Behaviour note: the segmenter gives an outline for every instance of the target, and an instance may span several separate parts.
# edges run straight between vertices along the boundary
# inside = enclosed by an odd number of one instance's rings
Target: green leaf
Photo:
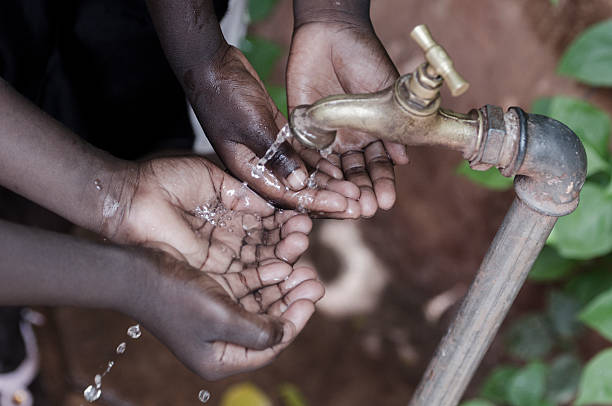
[[[511,325],[506,336],[506,343],[507,351],[512,355],[520,359],[528,361],[541,358],[547,355],[553,347],[554,342],[550,325],[548,320],[544,315],[538,314],[534,314],[520,318]]]
[[[580,331],[581,326],[577,318],[578,312],[580,311],[581,305],[578,300],[567,294],[557,290],[552,290],[549,295],[547,312],[554,331],[559,337],[565,340],[572,338]]]
[[[513,178],[509,178],[502,176],[496,168],[491,168],[485,171],[478,171],[471,169],[467,161],[463,161],[457,168],[457,173],[466,177],[475,183],[493,190],[506,190],[512,187],[513,183]]]
[[[606,20],[590,27],[578,36],[568,48],[562,57],[557,69],[560,74],[572,77],[584,83],[595,86],[612,86],[612,48],[612,20]]]
[[[592,300],[580,314],[580,319],[586,324],[599,332],[603,336],[612,341],[612,288],[602,293]]]
[[[259,76],[261,80],[265,82],[269,77],[275,65],[282,53],[282,49],[278,44],[263,38],[255,36],[247,36],[242,42],[240,48],[251,64]]]
[[[601,352],[588,362],[582,374],[579,386],[577,399],[574,404],[575,406],[590,405],[608,405],[612,404],[612,349],[608,349]]]
[[[460,406],[495,406],[494,404],[486,400],[478,399],[472,399],[461,403]]]
[[[571,279],[564,288],[565,292],[577,299],[580,304],[584,306],[597,296],[607,290],[612,288],[612,273],[607,269],[597,269],[593,270],[583,271]]]
[[[289,383],[286,383],[281,385],[279,389],[280,395],[282,399],[285,406],[307,406],[307,403],[303,395],[297,386]]]
[[[571,273],[576,263],[575,261],[560,256],[552,246],[545,246],[540,253],[533,266],[529,274],[529,279],[533,281],[544,282],[555,281],[563,278]]]
[[[269,94],[279,109],[282,114],[287,118],[287,99],[286,90],[284,87],[275,85],[267,85],[266,88]]]
[[[519,369],[512,366],[501,366],[494,369],[487,378],[484,383],[480,392],[480,396],[496,403],[504,404],[508,403],[508,384]]]
[[[253,384],[249,382],[245,382],[230,386],[225,392],[222,397],[221,406],[272,406],[272,402],[263,391]]]
[[[509,403],[513,406],[540,406],[542,404],[546,389],[546,378],[548,369],[545,364],[538,362],[534,362],[529,364],[517,372],[509,382],[508,393]]]
[[[574,397],[577,390],[582,368],[580,360],[572,354],[562,354],[553,360],[548,372],[547,383],[547,399],[554,404],[568,404]]]
[[[587,157],[587,170],[588,176],[592,175],[598,172],[607,170],[610,166],[609,162],[610,154],[608,149],[611,125],[609,116],[605,112],[590,104],[582,100],[568,97],[557,96],[559,97],[537,99],[533,104],[532,113],[545,115],[562,122],[575,132],[583,143]]]
[[[591,182],[587,182],[583,187],[580,197],[580,203],[577,209],[572,213],[559,219],[547,242],[556,248],[559,254],[567,258],[580,259],[588,259],[604,255],[612,250],[612,198],[602,187]]]
[[[251,22],[255,22],[260,21],[264,19],[271,14],[278,1],[279,0],[250,0],[248,6],[249,15]]]

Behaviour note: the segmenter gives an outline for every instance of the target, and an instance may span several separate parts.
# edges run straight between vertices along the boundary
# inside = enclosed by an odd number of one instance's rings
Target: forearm
[[[370,0],[345,0],[341,1],[333,0],[293,0],[294,19],[294,23],[296,27],[309,22],[323,22],[328,21],[358,23],[369,23],[370,19],[369,15],[370,11]]]
[[[239,143],[246,142],[258,156],[262,156],[278,131],[269,105],[270,101],[262,84],[244,56],[236,49],[229,46],[223,37],[210,0],[195,2],[184,0],[146,0],[163,49],[172,68],[207,135],[213,141],[221,138]],[[223,156],[224,151],[219,151],[224,162],[233,161],[233,155]],[[293,170],[295,166],[288,166],[287,173]]]
[[[88,307],[107,308],[129,312],[138,296],[135,292],[147,292],[148,262],[143,259],[142,251],[134,248],[126,248],[108,244],[105,245],[60,234],[27,227],[0,220],[0,305],[70,305]]]
[[[131,167],[127,162],[114,158],[108,154],[88,144],[58,122],[46,114],[10,87],[4,80],[0,79],[0,184],[13,191],[51,210],[76,224],[95,231],[110,234],[121,215],[120,210],[128,192],[126,185],[120,180]]]

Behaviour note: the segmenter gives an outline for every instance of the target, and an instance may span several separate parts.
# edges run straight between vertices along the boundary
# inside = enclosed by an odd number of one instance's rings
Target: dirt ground
[[[423,308],[434,297],[445,291],[463,292],[470,282],[513,197],[513,192],[490,192],[482,189],[453,174],[461,158],[457,153],[430,149],[411,149],[411,164],[397,169],[398,201],[393,209],[357,224],[359,235],[387,276],[377,304],[370,312],[335,318],[319,311],[297,341],[271,365],[258,371],[217,382],[204,382],[181,365],[164,346],[146,332],[140,340],[128,343],[127,353],[104,382],[104,395],[99,404],[116,405],[196,405],[198,391],[204,387],[212,393],[211,405],[219,405],[220,395],[233,383],[252,381],[280,406],[279,384],[295,383],[310,405],[406,405],[451,317],[455,305],[437,321],[426,321]],[[589,90],[555,74],[556,60],[575,35],[589,25],[612,15],[612,1],[562,1],[555,9],[548,0],[473,1],[372,0],[372,18],[377,31],[401,73],[408,73],[422,61],[422,53],[408,36],[413,26],[426,22],[436,38],[450,53],[459,72],[472,84],[468,93],[455,99],[445,92],[442,105],[463,112],[488,103],[508,107],[516,104],[528,110],[534,97],[558,94],[583,96],[612,114],[612,91]],[[38,331],[43,353],[43,382],[53,396],[53,404],[79,405],[83,403],[80,394],[109,359],[131,321],[112,312],[63,308],[46,311],[47,325]],[[282,0],[274,15],[254,28],[256,32],[288,47],[291,31],[291,0]],[[331,284],[343,267],[340,253],[316,241],[309,257]],[[527,284],[521,293],[510,317],[540,305],[543,297],[538,286]],[[468,393],[473,391],[482,375],[499,360],[501,343],[497,340],[487,355]],[[282,79],[282,63],[275,77]],[[351,299],[358,303],[364,299],[358,295]]]

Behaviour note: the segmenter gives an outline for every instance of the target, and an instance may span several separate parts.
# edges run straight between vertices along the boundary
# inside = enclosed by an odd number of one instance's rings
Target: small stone
[[[209,391],[202,389],[198,394],[198,399],[203,403],[207,403],[211,396],[209,392]]]
[[[116,353],[120,355],[125,353],[126,348],[126,344],[127,343],[123,342],[119,344],[116,349]]]
[[[141,332],[140,325],[138,324],[129,327],[127,331],[127,335],[133,339],[138,339],[141,335],[142,334]]]
[[[87,402],[92,403],[96,401],[100,398],[102,392],[100,388],[97,388],[93,385],[89,385],[84,391],[84,397]]]

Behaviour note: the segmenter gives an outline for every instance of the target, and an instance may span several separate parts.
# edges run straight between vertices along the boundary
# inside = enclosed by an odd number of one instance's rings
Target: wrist
[[[370,13],[370,0],[347,0],[340,2],[333,0],[293,0],[294,18],[294,25],[295,29],[305,24],[318,22],[321,23],[340,23],[363,27],[371,27]]]
[[[124,222],[127,215],[137,188],[139,179],[139,165],[130,161],[115,160],[114,162],[106,166],[99,176],[95,178],[90,186],[97,195],[94,211],[97,213],[94,217],[96,220],[91,229],[112,240],[121,233]]]

